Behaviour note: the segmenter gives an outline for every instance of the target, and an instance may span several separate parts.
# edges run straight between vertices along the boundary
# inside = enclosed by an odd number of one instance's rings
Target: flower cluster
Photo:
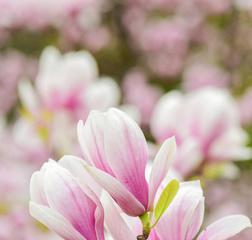
[[[251,198],[252,152],[252,79],[251,75],[252,55],[252,13],[252,0],[126,0],[122,1],[106,0],[42,0],[0,0],[0,227],[0,240],[62,239],[69,240],[109,239],[202,240],[251,240],[251,228],[240,231],[250,225],[249,219],[242,215],[251,217],[252,204],[247,200]],[[31,193],[29,198],[29,184],[31,180]],[[31,215],[28,210],[29,200]]]
[[[197,240],[208,240],[215,239],[224,240],[235,235],[245,228],[251,226],[250,221],[247,217],[240,215],[231,215],[211,224],[198,235],[204,216],[204,197],[199,181],[192,181],[181,183],[177,180],[170,177],[168,173],[176,151],[175,138],[168,138],[161,146],[154,160],[150,164],[149,174],[147,174],[148,152],[147,143],[141,130],[135,122],[124,113],[116,109],[110,109],[106,112],[91,111],[84,125],[81,120],[78,125],[78,137],[83,153],[83,159],[72,156],[65,156],[57,162],[51,160],[43,165],[40,171],[36,172],[32,175],[30,186],[31,199],[30,204],[30,211],[32,216],[40,221],[65,239],[73,240],[78,239],[104,239],[105,235],[114,239],[151,239],[155,240],[170,239],[193,240],[198,234]]]

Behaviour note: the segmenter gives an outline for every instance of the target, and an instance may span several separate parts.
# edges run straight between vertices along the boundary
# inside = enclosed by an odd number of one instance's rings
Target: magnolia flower
[[[73,52],[69,52],[63,55],[54,47],[47,47],[42,53],[39,64],[39,71],[36,80],[36,90],[39,95],[32,93],[32,89],[28,86],[24,84],[20,87],[20,94],[23,104],[32,112],[36,110],[36,106],[35,103],[42,105],[42,108],[52,111],[62,110],[63,109],[78,114],[83,118],[87,114],[90,109],[97,109],[104,110],[109,107],[117,105],[119,101],[120,95],[118,87],[114,80],[108,77],[99,78],[98,73],[98,69],[96,61],[90,53],[86,51]],[[31,103],[32,99],[34,103]]]
[[[155,230],[157,237],[156,239],[160,239],[171,240],[175,239],[180,240],[186,240],[184,239],[193,240],[198,234],[197,240],[224,240],[229,238],[235,235],[244,229],[251,226],[250,220],[246,217],[241,215],[232,215],[221,219],[211,224],[204,230],[198,235],[200,229],[204,218],[204,200],[203,193],[198,180],[194,182],[189,182],[181,184],[180,189],[174,200],[163,216],[160,220]]]
[[[211,224],[204,230],[198,234],[204,218],[204,199],[201,187],[199,181],[192,181],[190,182],[185,182],[180,184],[180,188],[172,203],[171,204],[152,231],[148,239],[151,240],[191,240],[195,239],[200,240],[226,240],[233,236],[234,236],[246,228],[251,226],[250,220],[246,217],[242,215],[231,215],[223,218]],[[113,239],[128,240],[132,240],[136,239],[136,234],[139,230],[139,222],[134,219],[125,217],[111,200],[107,197],[102,200],[105,207],[105,221],[111,234]],[[111,224],[112,221],[118,224]]]
[[[180,92],[174,91],[163,96],[158,103],[154,111],[151,123],[151,129],[154,136],[159,143],[168,137],[175,135],[179,146],[180,146],[177,159],[174,166],[181,174],[185,176],[198,167],[203,161],[212,162],[247,159],[251,157],[251,151],[245,147],[247,136],[245,132],[240,126],[238,109],[235,102],[229,94],[224,90],[212,88],[206,88],[190,93],[184,96]]]
[[[30,184],[30,193],[31,197],[30,206],[30,212],[33,217],[51,229],[63,238],[70,240],[80,240],[91,239],[104,240],[103,209],[98,198],[89,188],[70,173],[70,171],[61,166],[62,165],[51,160],[43,165],[40,171],[33,173]]]
[[[74,122],[78,119],[85,119],[91,109],[105,110],[109,107],[116,106],[119,102],[120,94],[119,89],[115,81],[108,77],[99,77],[97,65],[94,58],[87,51],[72,52],[62,55],[56,48],[48,47],[43,52],[39,64],[39,70],[34,88],[28,81],[22,81],[19,87],[19,94],[23,107],[21,112],[23,117],[20,122],[34,139],[41,145],[41,149],[44,147],[47,151],[56,156],[72,152],[78,153],[78,147],[75,131],[75,126]],[[15,132],[17,136],[22,136],[25,131],[17,127]],[[30,140],[25,145],[22,140],[23,145],[31,146]],[[65,129],[63,137],[62,129]]]
[[[139,126],[129,117],[124,113],[116,109],[110,109],[104,113],[96,111],[92,111],[86,121],[85,126],[81,120],[78,125],[78,135],[84,158],[87,162],[96,167],[87,167],[88,171],[94,178],[115,200],[126,214],[133,216],[140,216],[149,210],[153,209],[153,204],[158,187],[166,175],[174,155],[176,147],[175,138],[170,138],[164,142],[155,158],[150,176],[149,185],[145,177],[145,172],[148,159],[148,152],[146,140]]]

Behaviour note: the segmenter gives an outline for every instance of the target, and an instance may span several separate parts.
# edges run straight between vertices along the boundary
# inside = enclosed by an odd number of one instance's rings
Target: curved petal
[[[52,164],[50,168],[48,168],[45,174],[45,180],[44,185],[47,198],[49,206],[59,212],[72,224],[75,229],[88,239],[95,239],[96,237],[94,222],[95,222],[95,217],[94,217],[96,206],[94,202],[85,194],[75,179],[71,175],[67,170],[57,165],[55,166]]]
[[[41,171],[43,170],[33,173],[33,174],[30,181],[30,195],[31,201],[35,202],[39,204],[46,205],[48,205],[47,201],[42,184],[43,184],[43,174]]]
[[[211,224],[201,233],[197,239],[198,240],[226,240],[233,236],[234,236],[243,230],[248,227],[251,227],[251,223],[249,219],[245,216],[241,215],[230,215],[232,216],[225,217]]]
[[[119,211],[113,202],[109,195],[104,192],[103,192],[101,200],[104,208],[105,214],[105,222],[108,229],[113,238],[113,239],[128,240],[135,240],[136,238],[131,230],[127,224],[124,220]]]
[[[204,211],[203,196],[202,190],[198,181],[193,181],[191,182],[186,182],[181,184],[178,192],[173,201],[169,207],[159,221],[155,229],[156,233],[160,239],[171,240],[189,240],[193,239],[199,230],[202,223]]]
[[[149,209],[153,207],[153,204],[156,193],[161,183],[166,176],[170,167],[176,151],[176,142],[174,137],[167,139],[162,145],[154,160],[150,177],[149,186]]]
[[[179,149],[176,156],[176,160],[174,162],[173,166],[177,172],[181,174],[182,176],[186,177],[189,175],[199,167],[203,160],[200,144],[196,139],[188,137],[188,138],[179,145]]]
[[[38,221],[42,223],[53,231],[55,232],[63,238],[69,240],[86,240],[80,233],[73,228],[73,227],[64,217],[48,207],[37,204],[33,202],[30,202],[29,209],[30,207],[30,212],[31,216],[38,220]]]
[[[120,91],[119,87],[115,81],[115,80],[109,77],[102,77],[95,82],[90,85],[86,92],[85,97],[85,102],[87,106],[89,109],[106,110],[110,107],[113,107],[118,105],[120,98]]]
[[[110,109],[106,114],[106,119],[104,137],[104,142],[105,148],[106,158],[114,174],[119,181],[141,202],[143,206],[147,209],[148,205],[148,186],[147,182],[145,178],[145,169],[147,164],[148,156],[148,150],[147,143],[143,134],[143,133],[137,124],[133,120],[120,110],[114,109]]]
[[[179,131],[176,130],[180,127],[178,125],[180,121],[179,122],[182,108],[183,110],[184,102],[183,95],[178,91],[172,91],[162,96],[156,105],[156,106],[153,112],[150,125],[151,125],[151,131],[153,135],[158,141],[158,142],[162,142],[163,141],[169,137],[175,135],[178,142],[178,135],[175,134]]]
[[[28,109],[29,112],[33,114],[37,114],[41,106],[40,107],[40,102],[36,93],[30,81],[23,79],[18,86],[18,93],[23,106]]]
[[[102,187],[109,193],[122,209],[126,214],[133,216],[138,216],[142,215],[145,211],[145,209],[143,205],[136,199],[134,195],[127,190],[122,184],[113,177],[106,173],[94,167],[88,166],[86,166],[87,170]]]
[[[81,146],[82,152],[85,160],[92,164],[98,168],[107,172],[113,176],[114,175],[111,169],[106,160],[104,148],[104,129],[105,119],[104,114],[102,114],[97,111],[91,111],[84,126],[83,121],[79,121],[77,128],[79,142]]]
[[[85,167],[87,165],[85,161],[77,157],[69,155],[66,155],[63,157],[58,161],[59,165],[67,169],[71,174],[77,178],[81,185],[87,186],[98,196],[100,195],[102,190],[101,188],[93,178],[87,171]]]

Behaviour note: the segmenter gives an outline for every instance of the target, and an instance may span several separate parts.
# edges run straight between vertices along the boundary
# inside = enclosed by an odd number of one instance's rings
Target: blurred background
[[[28,214],[29,188],[29,180],[32,172],[38,169],[49,158],[58,159],[64,154],[81,155],[76,135],[76,126],[79,119],[85,120],[91,109],[105,110],[110,107],[116,107],[126,112],[140,124],[149,142],[150,162],[160,143],[169,136],[175,135],[179,149],[173,168],[174,174],[182,180],[199,178],[204,186],[207,205],[208,222],[228,214],[242,213],[252,217],[252,193],[251,189],[252,175],[252,66],[252,0],[193,0],[189,1],[177,0],[60,0],[56,1],[16,0],[0,0],[0,208],[0,240],[20,240],[59,239],[43,226],[33,220]],[[252,236],[251,229],[232,239],[250,240]]]

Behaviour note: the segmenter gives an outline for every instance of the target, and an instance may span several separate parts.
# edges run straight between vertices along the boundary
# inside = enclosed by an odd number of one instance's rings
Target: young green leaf
[[[156,205],[154,212],[155,218],[155,222],[153,226],[155,226],[156,225],[163,214],[169,206],[173,200],[177,193],[179,188],[179,182],[175,179],[173,179],[173,180],[169,182],[163,191]]]

